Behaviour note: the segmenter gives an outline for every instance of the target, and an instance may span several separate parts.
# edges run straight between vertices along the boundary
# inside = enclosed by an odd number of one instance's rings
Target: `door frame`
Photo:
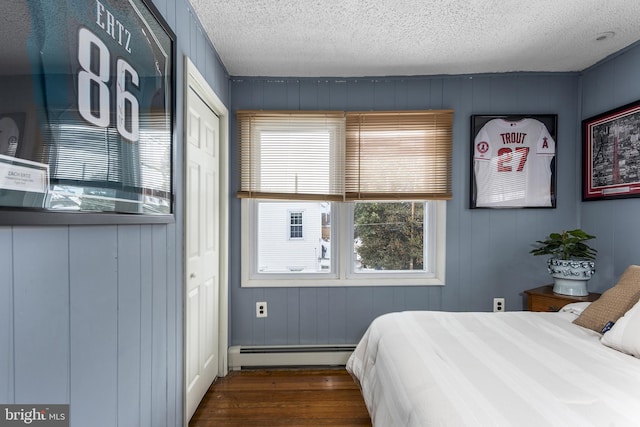
[[[229,112],[227,108],[210,86],[189,57],[185,56],[184,65],[185,75],[183,93],[183,142],[187,139],[188,94],[191,87],[198,95],[214,112],[219,118],[219,144],[219,173],[220,196],[219,217],[219,279],[218,336],[218,376],[223,377],[228,373],[228,300],[229,286],[228,282],[229,242],[229,159]],[[186,288],[186,233],[183,231],[182,236],[183,272],[182,283],[183,305],[183,336],[182,351],[183,361],[182,365],[183,371],[182,397],[184,425],[189,425],[186,415],[186,300],[184,296]],[[182,193],[186,196],[186,151],[183,147],[184,154],[182,159],[183,177]],[[183,215],[183,229],[186,230],[187,215]],[[183,199],[183,205],[186,209],[186,203]]]

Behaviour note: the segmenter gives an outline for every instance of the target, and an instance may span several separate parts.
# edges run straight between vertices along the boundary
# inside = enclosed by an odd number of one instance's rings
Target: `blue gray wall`
[[[182,363],[182,198],[183,66],[183,55],[189,56],[225,104],[229,102],[229,77],[186,0],[154,0],[157,7],[177,35],[177,76],[175,181],[177,210],[175,223],[163,225],[56,226],[0,227],[0,403],[50,404],[71,403],[71,426],[182,426]]]
[[[269,288],[268,289],[240,288],[240,222],[231,221],[231,343],[247,345],[356,343],[374,317],[390,311],[419,309],[458,311],[474,310],[491,311],[493,297],[505,297],[507,310],[520,310],[523,306],[523,290],[549,283],[544,259],[528,255],[533,243],[550,232],[578,226],[579,188],[579,80],[577,74],[507,74],[493,75],[396,78],[323,79],[269,78],[233,78],[231,85],[231,105],[234,112],[238,109],[324,109],[353,110],[454,109],[453,198],[447,205],[446,287]],[[469,209],[470,153],[470,115],[475,114],[500,114],[551,113],[558,115],[557,172],[557,209]],[[255,319],[255,301],[268,301],[269,318]],[[232,133],[231,166],[237,165],[235,133]],[[239,218],[239,201],[232,200],[230,218]],[[232,169],[231,190],[237,190],[237,171]]]
[[[594,289],[603,290],[614,285],[624,270],[631,264],[640,264],[640,198],[583,202],[579,204],[582,228],[598,237],[593,244],[599,250],[595,276],[590,282],[589,286]],[[582,97],[581,104],[581,119],[585,119],[640,99],[640,43],[618,54],[601,64],[585,71],[580,80]]]

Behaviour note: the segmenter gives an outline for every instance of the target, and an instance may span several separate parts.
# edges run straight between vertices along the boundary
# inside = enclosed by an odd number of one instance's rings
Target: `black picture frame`
[[[556,208],[557,114],[483,114],[470,116],[470,194],[469,205],[471,209],[485,208],[492,209],[517,208]]]
[[[59,2],[44,0],[17,0],[0,8],[0,12],[24,17],[6,20],[15,27],[3,29],[11,38],[0,42],[3,61],[0,68],[0,116],[15,116],[23,128],[17,149],[11,156],[3,155],[3,170],[7,176],[0,176],[0,225],[115,224],[175,223],[174,181],[176,97],[176,35],[151,0],[66,0]],[[25,191],[17,191],[18,179],[6,185],[7,180],[32,170],[42,173],[38,166],[46,166],[50,172],[46,191],[34,190],[35,184]],[[11,104],[25,107],[8,110]]]
[[[588,118],[582,121],[583,158],[582,190],[582,201],[591,201],[640,197],[640,100],[639,100]]]

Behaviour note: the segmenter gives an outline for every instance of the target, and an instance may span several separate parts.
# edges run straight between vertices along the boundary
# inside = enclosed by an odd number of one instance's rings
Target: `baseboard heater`
[[[244,368],[269,367],[290,367],[313,366],[344,366],[347,360],[355,348],[355,345],[315,345],[311,346],[233,346],[229,348],[229,370],[240,370]]]

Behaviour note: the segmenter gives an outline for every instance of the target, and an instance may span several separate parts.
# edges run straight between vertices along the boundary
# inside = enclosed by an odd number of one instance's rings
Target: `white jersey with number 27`
[[[551,163],[555,153],[555,142],[542,122],[531,118],[516,121],[510,121],[503,119],[492,119],[483,126],[474,141],[474,170],[476,181],[476,207],[551,207]]]

